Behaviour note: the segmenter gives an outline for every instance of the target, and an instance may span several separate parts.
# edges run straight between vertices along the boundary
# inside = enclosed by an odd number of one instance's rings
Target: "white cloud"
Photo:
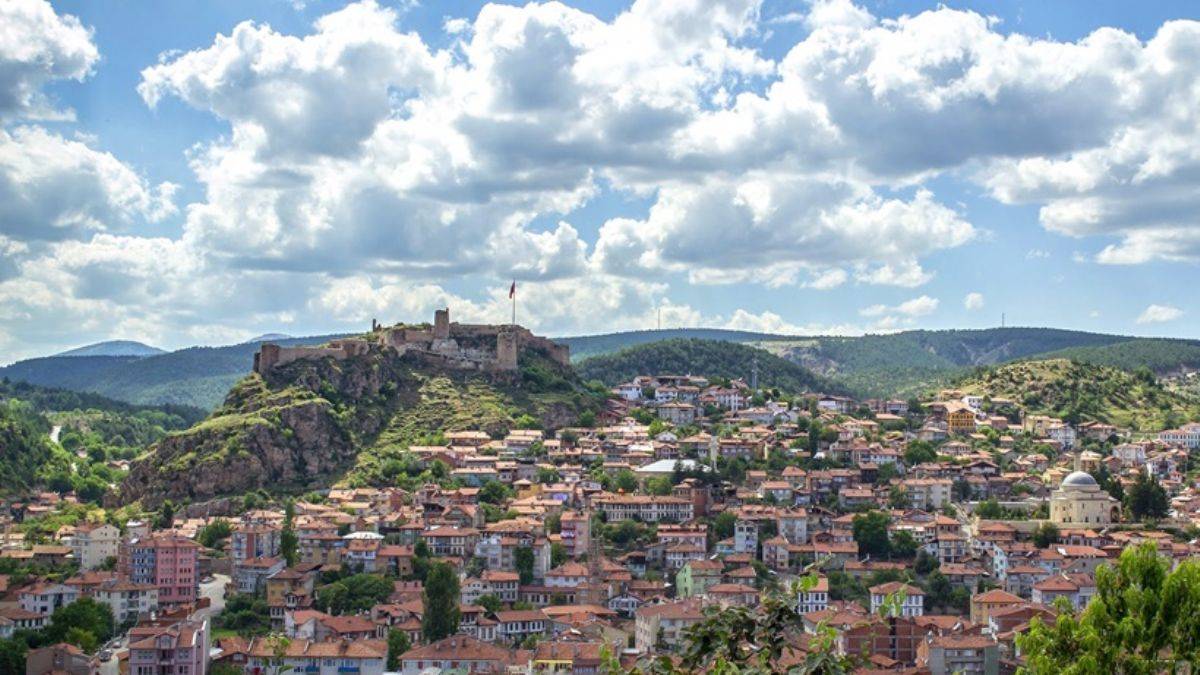
[[[965,309],[972,311],[978,310],[984,308],[984,296],[978,292],[969,292],[964,298],[964,305]]]
[[[142,177],[110,154],[96,150],[83,140],[67,140],[40,127],[22,126],[10,132],[0,129],[0,222],[9,236],[28,240],[57,239],[110,228],[138,220],[156,221],[176,211],[172,198],[177,187],[167,182],[153,187]]]
[[[1151,304],[1141,313],[1137,319],[1137,324],[1159,323],[1173,321],[1183,316],[1184,312],[1180,309],[1172,306],[1166,305]]]
[[[0,4],[0,119],[16,116],[28,118],[55,118],[70,117],[70,111],[58,111],[42,90],[43,86],[55,80],[82,80],[90,74],[100,56],[89,31],[73,16],[56,14],[50,3],[43,0],[6,0]]]
[[[890,314],[898,314],[913,318],[929,315],[935,311],[939,304],[939,300],[926,295],[922,295],[903,302],[895,306],[889,306],[882,304],[873,305],[860,309],[859,314],[865,317],[877,317]]]

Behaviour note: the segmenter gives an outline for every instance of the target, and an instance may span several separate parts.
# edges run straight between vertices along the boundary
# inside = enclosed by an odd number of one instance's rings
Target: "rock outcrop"
[[[441,431],[479,429],[494,434],[503,433],[518,415],[531,414],[550,429],[572,423],[583,407],[595,406],[595,399],[585,394],[571,368],[535,354],[523,355],[522,370],[511,373],[464,372],[419,354],[373,347],[341,358],[303,358],[248,375],[229,392],[222,407],[206,420],[186,431],[166,437],[135,463],[120,489],[119,503],[138,501],[149,507],[168,499],[178,502],[196,502],[265,488],[270,491],[297,491],[329,486],[355,467],[360,455],[384,446],[392,454],[414,439]]]

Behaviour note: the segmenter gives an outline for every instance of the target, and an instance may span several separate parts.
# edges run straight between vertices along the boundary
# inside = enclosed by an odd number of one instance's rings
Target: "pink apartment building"
[[[192,540],[174,535],[159,534],[137,539],[132,539],[121,546],[119,560],[119,574],[136,584],[149,584],[158,588],[158,604],[164,608],[197,601],[198,578],[198,554],[200,546]]]

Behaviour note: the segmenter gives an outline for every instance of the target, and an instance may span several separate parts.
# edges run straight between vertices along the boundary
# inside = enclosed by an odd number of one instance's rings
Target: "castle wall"
[[[334,358],[339,360],[369,353],[373,343],[383,349],[393,349],[400,354],[412,353],[438,359],[450,366],[467,369],[483,369],[504,372],[517,371],[521,348],[537,349],[562,366],[569,365],[569,348],[539,336],[520,326],[450,323],[448,308],[435,311],[434,323],[431,330],[412,329],[401,326],[383,328],[373,321],[371,340],[360,338],[348,338],[332,341],[325,347],[282,347],[272,344],[263,344],[254,359],[254,370],[261,374],[276,366],[304,359]]]

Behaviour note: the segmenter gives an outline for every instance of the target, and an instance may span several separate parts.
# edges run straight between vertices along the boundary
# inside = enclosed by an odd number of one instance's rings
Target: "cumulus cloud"
[[[1184,315],[1184,311],[1179,308],[1167,305],[1151,304],[1137,317],[1137,324],[1144,324],[1168,322],[1178,319]]]
[[[965,309],[972,311],[978,310],[984,308],[984,295],[978,292],[969,292],[964,298],[964,305]]]
[[[153,187],[140,175],[108,153],[96,150],[84,140],[70,140],[36,126],[21,126],[10,132],[0,129],[0,219],[8,236],[29,240],[51,240],[77,236],[88,231],[102,230],[139,220],[156,221],[175,212],[173,197],[176,187],[168,182]]]
[[[42,90],[44,85],[55,80],[81,80],[90,74],[99,56],[90,31],[72,15],[58,15],[46,0],[7,0],[0,4],[0,73],[0,120],[10,117],[41,118],[57,118],[70,117],[70,111],[57,110]]]
[[[537,328],[558,333],[654,325],[661,307],[679,321],[798,333],[817,328],[771,312],[696,308],[670,302],[672,284],[745,284],[823,291],[855,284],[918,288],[936,277],[936,255],[982,238],[965,209],[941,202],[930,179],[972,183],[1003,204],[1033,204],[1045,229],[1064,236],[1101,239],[1093,260],[1105,264],[1200,261],[1194,176],[1200,175],[1198,22],[1169,22],[1147,41],[1105,27],[1072,43],[1001,30],[986,15],[945,8],[883,21],[848,0],[816,0],[792,14],[764,18],[759,0],[637,0],[608,20],[555,2],[484,6],[475,16],[445,20],[442,50],[401,26],[401,11],[370,0],[333,10],[296,35],[247,21],[195,49],[167,53],[143,70],[138,92],[150,108],[172,97],[229,125],[226,133],[199,141],[187,155],[201,195],[181,208],[182,230],[153,238],[132,235],[138,223],[174,223],[175,186],[156,183],[88,139],[32,126],[32,118],[62,115],[42,92],[47,82],[86,78],[99,58],[88,29],[38,0],[0,4],[0,35],[0,119],[21,120],[0,129],[0,311],[8,340],[33,340],[48,313],[79,326],[101,326],[106,312],[117,312],[115,325],[149,334],[163,311],[182,326],[212,325],[207,335],[233,335],[239,321],[282,321],[324,312],[335,323],[453,303],[464,317],[507,316],[501,280],[521,279],[523,316]],[[863,308],[873,330],[903,327],[936,311],[939,301],[924,294],[906,302]],[[770,22],[803,22],[807,34],[776,61],[756,49]],[[650,206],[595,224],[576,216],[582,206],[613,194],[636,198]]]

